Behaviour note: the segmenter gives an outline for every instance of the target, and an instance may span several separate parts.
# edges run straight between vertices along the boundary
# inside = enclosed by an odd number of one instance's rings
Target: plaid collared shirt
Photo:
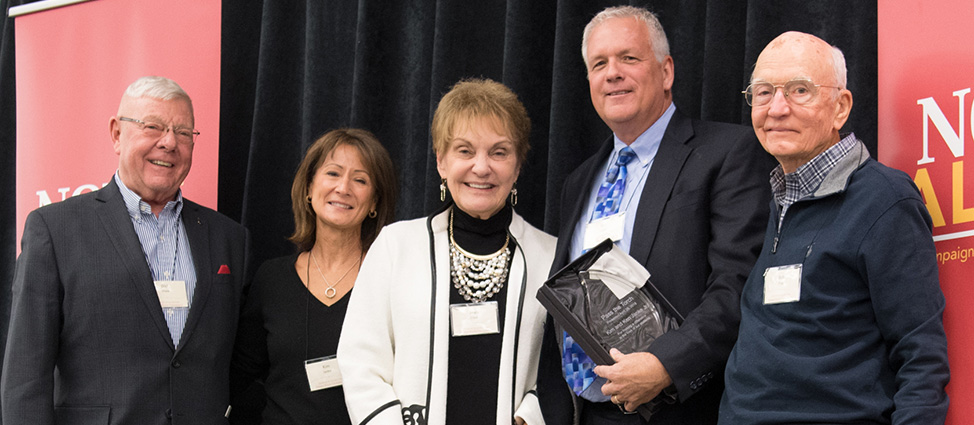
[[[779,206],[778,229],[779,230],[787,209],[797,201],[811,196],[818,188],[824,179],[835,166],[858,142],[854,134],[850,133],[837,143],[815,157],[807,163],[801,166],[793,173],[785,174],[780,164],[773,170],[770,176],[770,181],[775,202]]]

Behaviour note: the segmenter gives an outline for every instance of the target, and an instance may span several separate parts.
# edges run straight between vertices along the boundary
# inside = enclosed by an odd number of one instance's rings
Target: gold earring
[[[440,200],[441,202],[445,201],[446,194],[447,190],[447,188],[445,184],[446,183],[446,179],[445,178],[441,178],[441,182],[439,187],[440,191]]]
[[[310,195],[306,197],[307,203],[310,204],[312,203],[312,199]]]
[[[377,211],[375,210],[371,210],[368,215],[371,218],[375,218],[377,215]]]

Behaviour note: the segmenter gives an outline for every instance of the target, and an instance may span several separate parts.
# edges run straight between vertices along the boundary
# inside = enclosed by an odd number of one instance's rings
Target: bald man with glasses
[[[919,192],[908,175],[873,160],[863,144],[853,133],[839,133],[852,108],[852,94],[846,87],[846,67],[842,53],[814,35],[789,31],[773,40],[759,56],[744,97],[751,106],[752,125],[760,143],[780,164],[771,174],[773,201],[763,249],[743,289],[739,336],[725,370],[725,389],[720,408],[720,424],[941,424],[945,421],[948,403],[945,388],[948,381],[947,344],[942,321],[945,301],[939,285],[931,219]]]

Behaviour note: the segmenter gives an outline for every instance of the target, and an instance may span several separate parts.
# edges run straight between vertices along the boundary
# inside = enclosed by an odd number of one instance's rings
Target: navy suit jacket
[[[2,376],[2,411],[5,424],[226,424],[229,364],[247,270],[248,238],[245,228],[220,214],[185,199],[181,215],[188,237],[197,276],[196,290],[179,348],[174,347],[154,286],[152,276],[115,179],[102,189],[37,209],[27,219],[12,289],[12,310]]]
[[[680,403],[663,407],[650,421],[654,424],[700,424],[715,423],[722,388],[723,369],[736,338],[740,319],[740,296],[743,285],[760,251],[770,198],[768,177],[777,162],[762,149],[751,128],[738,125],[693,120],[676,111],[668,124],[639,201],[631,242],[630,255],[644,265],[651,274],[651,280],[686,319],[681,327],[658,338],[648,350],[660,359],[678,390]],[[573,232],[593,188],[603,178],[596,175],[611,153],[614,140],[610,137],[596,155],[587,160],[567,178],[563,187],[557,248],[551,274],[570,263],[569,252]],[[562,375],[560,339],[555,335],[549,315],[540,361],[538,391],[546,422],[550,425],[572,424],[572,395]]]

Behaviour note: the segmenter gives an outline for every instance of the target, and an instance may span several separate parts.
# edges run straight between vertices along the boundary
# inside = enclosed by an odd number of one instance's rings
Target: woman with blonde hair
[[[517,200],[516,182],[527,152],[530,122],[523,106],[506,86],[490,80],[468,80],[457,83],[440,101],[432,121],[432,137],[439,175],[441,200],[453,199],[431,217],[395,223],[385,229],[367,255],[350,302],[338,352],[348,411],[354,423],[385,424],[479,424],[544,423],[534,390],[545,312],[534,296],[548,274],[556,239],[531,226],[512,210]]]

